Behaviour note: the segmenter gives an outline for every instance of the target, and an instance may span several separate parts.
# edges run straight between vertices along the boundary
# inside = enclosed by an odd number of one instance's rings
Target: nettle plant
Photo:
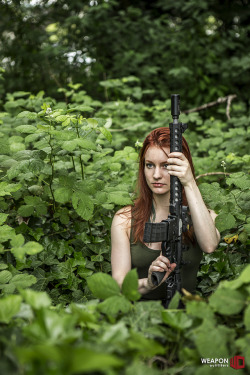
[[[96,270],[110,272],[110,245],[109,230],[112,217],[111,212],[115,206],[130,204],[132,190],[131,179],[139,154],[131,147],[126,147],[121,151],[114,152],[110,144],[112,136],[105,126],[106,120],[102,118],[88,118],[86,114],[95,112],[95,108],[85,105],[56,103],[51,100],[43,102],[39,112],[27,110],[20,112],[20,105],[29,109],[30,100],[12,98],[5,106],[10,113],[2,113],[2,140],[3,152],[1,157],[2,179],[0,186],[0,206],[2,211],[0,232],[2,267],[5,271],[6,282],[1,285],[3,293],[13,292],[18,286],[23,287],[35,284],[34,288],[42,290],[47,287],[53,297],[63,302],[73,299],[80,300],[89,294],[88,290],[83,292],[86,285],[85,279]],[[32,97],[32,108],[37,107],[36,99]],[[42,95],[38,94],[37,100],[40,104]],[[22,284],[15,281],[20,279],[24,280]]]

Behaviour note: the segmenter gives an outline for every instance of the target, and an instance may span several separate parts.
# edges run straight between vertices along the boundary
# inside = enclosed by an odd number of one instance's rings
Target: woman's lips
[[[166,184],[157,183],[153,183],[153,186],[156,187],[162,187]]]

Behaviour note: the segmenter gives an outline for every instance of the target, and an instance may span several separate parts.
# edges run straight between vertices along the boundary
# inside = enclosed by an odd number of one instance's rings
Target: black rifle
[[[170,260],[170,263],[176,263],[176,268],[165,281],[167,285],[167,294],[165,304],[167,308],[169,304],[176,291],[181,292],[181,280],[180,269],[182,265],[182,251],[186,250],[187,247],[183,244],[182,237],[182,233],[187,230],[188,220],[188,208],[183,206],[182,205],[182,186],[178,177],[170,175],[170,213],[167,219],[162,221],[161,223],[151,223],[147,222],[145,225],[143,241],[146,243],[161,242],[162,254]],[[180,123],[178,120],[180,113],[180,96],[174,93],[171,97],[171,113],[173,120],[173,122],[169,124],[170,130],[170,152],[182,152],[182,134],[187,128],[187,124]],[[152,272],[152,281],[154,285],[159,285],[163,278],[166,272]]]

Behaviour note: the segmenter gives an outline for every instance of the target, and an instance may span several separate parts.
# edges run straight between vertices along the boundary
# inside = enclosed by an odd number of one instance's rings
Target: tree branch
[[[230,119],[229,110],[230,112],[230,106],[233,99],[237,97],[237,95],[227,95],[229,96],[219,98],[215,101],[207,103],[195,108],[188,110],[183,111],[182,113],[187,114],[200,111],[222,103],[227,102],[226,114],[228,119]]]
[[[230,175],[230,173],[220,172],[211,172],[207,173],[199,175],[195,178],[196,180],[202,177],[216,175],[228,175],[226,176]]]

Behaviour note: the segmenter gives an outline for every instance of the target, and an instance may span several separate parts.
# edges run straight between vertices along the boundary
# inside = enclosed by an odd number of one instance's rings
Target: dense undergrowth
[[[146,134],[156,127],[167,126],[170,121],[170,101],[154,100],[150,106],[143,103],[144,92],[135,76],[103,83],[119,93],[119,100],[102,103],[89,97],[79,84],[71,85],[63,91],[68,102],[58,102],[42,93],[34,94],[23,92],[8,93],[0,117],[0,170],[0,286],[1,290],[0,309],[0,328],[1,374],[71,374],[75,373],[140,374],[211,374],[215,369],[201,363],[201,358],[228,358],[237,354],[244,355],[249,369],[250,314],[249,303],[250,284],[249,271],[250,220],[249,165],[249,118],[243,103],[234,102],[231,109],[231,119],[226,119],[225,108],[221,107],[206,118],[206,113],[181,114],[181,121],[189,123],[189,129],[185,134],[192,152],[199,186],[207,205],[218,213],[216,224],[221,233],[221,243],[212,255],[205,255],[200,268],[197,296],[186,296],[186,311],[175,310],[177,300],[173,301],[171,310],[164,311],[160,303],[138,301],[136,272],[132,271],[126,279],[121,292],[110,276],[110,227],[114,210],[131,202],[134,196],[139,148]],[[227,367],[217,367],[218,374],[230,374],[234,369]]]

